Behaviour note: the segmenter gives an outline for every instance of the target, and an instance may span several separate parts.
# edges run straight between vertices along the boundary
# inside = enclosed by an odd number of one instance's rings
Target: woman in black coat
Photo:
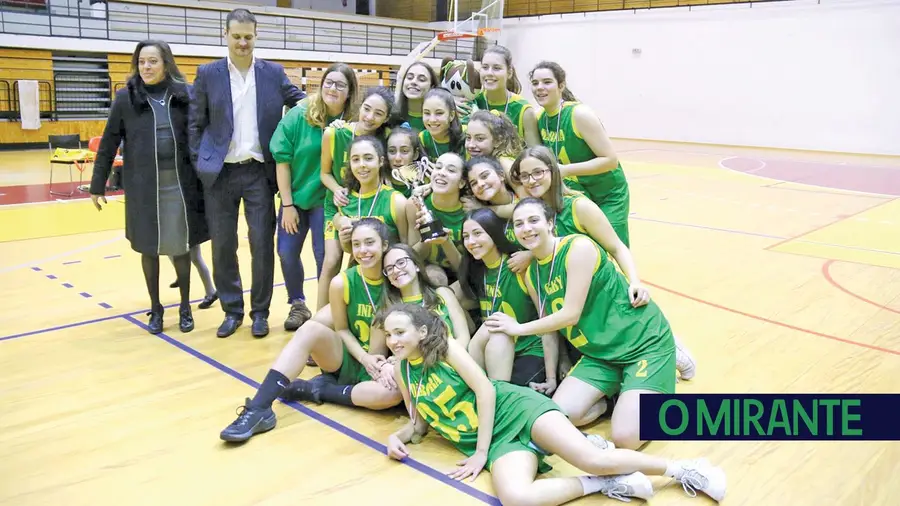
[[[105,187],[120,141],[124,141],[123,152],[124,161],[123,182],[126,198],[126,236],[134,250],[142,255],[142,266],[151,303],[149,330],[153,335],[162,331],[164,310],[159,299],[159,255],[170,256],[175,267],[180,294],[179,325],[182,332],[190,332],[194,327],[190,304],[190,248],[208,240],[209,235],[203,210],[202,193],[189,156],[187,127],[190,93],[167,42],[148,40],[138,43],[132,58],[132,74],[125,89],[117,91],[96,157],[90,191],[95,206],[102,211],[101,202],[106,203],[104,196]]]

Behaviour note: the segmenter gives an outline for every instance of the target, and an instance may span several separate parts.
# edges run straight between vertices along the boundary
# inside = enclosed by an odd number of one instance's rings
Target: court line
[[[78,253],[98,248],[124,239],[124,236],[111,239],[106,240],[80,248],[68,251],[38,260],[34,260],[12,266],[0,268],[0,274],[17,270],[23,268],[30,267]]]
[[[499,499],[493,496],[464,483],[452,479],[435,469],[414,459],[408,457],[399,462],[408,466],[487,504],[501,506]],[[387,458],[387,449],[384,445],[344,425],[299,403],[279,401],[297,411],[312,418],[382,454]],[[260,384],[234,369],[161,332],[155,336],[168,343],[255,389],[259,388]],[[135,325],[146,330],[148,326],[131,316],[122,317]]]
[[[808,329],[803,328],[757,315],[752,314],[725,306],[693,296],[644,280],[645,284],[696,302],[729,312],[767,323],[779,326],[800,332],[844,343],[900,356],[900,351],[890,349],[839,337]]]
[[[837,224],[864,213],[875,209],[888,203],[892,202],[896,199],[886,200],[862,210],[856,212],[849,215],[846,215],[823,225],[813,228],[813,229],[769,246],[764,249],[770,250],[785,243],[795,240],[821,230],[830,226]]]
[[[884,310],[895,313],[900,314],[900,310],[895,309],[871,300],[853,292],[843,286],[834,279],[830,272],[830,268],[836,261],[832,259],[825,262],[822,266],[821,271],[826,280],[834,287],[848,295],[859,300]]]

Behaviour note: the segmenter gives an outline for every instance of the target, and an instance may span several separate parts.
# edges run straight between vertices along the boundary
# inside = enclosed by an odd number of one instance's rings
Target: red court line
[[[841,222],[891,202],[897,199],[890,199],[879,203],[851,214],[838,217],[837,219],[794,236],[775,243],[765,248],[768,251],[773,249],[778,246],[797,239]]]
[[[696,302],[732,313],[804,333],[828,339],[873,350],[900,356],[900,351],[894,350],[852,340],[846,339],[812,330],[794,326],[786,323],[751,314],[692,296],[645,280],[644,283],[651,286]]]
[[[822,267],[822,273],[826,280],[833,286],[848,295],[859,300],[884,310],[899,314],[900,314],[900,310],[894,309],[885,305],[880,304],[864,297],[851,291],[840,284],[831,276],[830,267],[836,260],[827,260]]]

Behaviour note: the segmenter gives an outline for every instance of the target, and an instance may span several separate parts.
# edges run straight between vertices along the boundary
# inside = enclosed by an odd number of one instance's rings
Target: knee
[[[384,410],[392,408],[398,405],[402,402],[402,395],[399,389],[390,389],[384,388],[382,393],[376,398],[372,409],[377,410]]]
[[[647,442],[640,440],[639,430],[639,426],[631,424],[626,426],[613,424],[611,435],[611,440],[616,447],[616,448],[632,450],[639,450]]]
[[[530,506],[534,504],[538,504],[537,499],[528,489],[524,489],[520,487],[504,487],[496,488],[497,489],[499,501],[505,506]]]

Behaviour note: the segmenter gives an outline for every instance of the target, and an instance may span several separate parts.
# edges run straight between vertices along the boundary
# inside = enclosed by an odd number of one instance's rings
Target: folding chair
[[[75,189],[71,187],[74,182],[72,171],[73,166],[79,171],[80,175],[79,184],[83,183],[83,172],[87,163],[92,163],[95,159],[95,154],[88,150],[82,149],[79,134],[71,134],[67,135],[52,135],[48,136],[50,156],[50,195],[69,196],[74,195]],[[70,193],[56,192],[52,191],[53,177],[53,167],[58,164],[69,166],[70,185]]]

